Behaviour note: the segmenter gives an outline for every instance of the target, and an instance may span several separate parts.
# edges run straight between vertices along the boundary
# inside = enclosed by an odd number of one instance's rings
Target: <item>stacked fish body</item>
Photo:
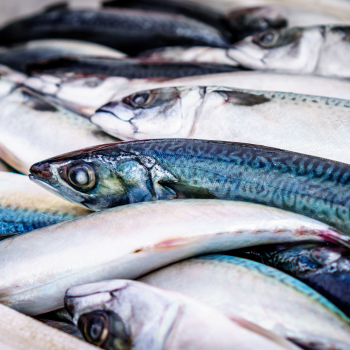
[[[272,0],[246,2],[221,0],[214,4],[192,0],[116,0],[100,2],[100,8],[79,8],[65,4],[54,5],[36,14],[6,24],[0,28],[0,267],[0,312],[4,321],[0,331],[0,349],[85,349],[128,350],[279,349],[348,350],[350,346],[349,256],[350,252],[350,167],[349,148],[350,88],[348,63],[350,16],[350,5],[339,0],[328,3],[285,2],[283,7]],[[14,337],[12,324],[20,328]]]

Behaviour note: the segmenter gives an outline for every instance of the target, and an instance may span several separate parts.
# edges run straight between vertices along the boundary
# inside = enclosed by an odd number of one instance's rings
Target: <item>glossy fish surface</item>
[[[162,201],[135,204],[106,210],[30,232],[0,242],[0,251],[2,274],[0,281],[0,302],[27,314],[36,315],[51,311],[62,307],[64,294],[67,289],[76,285],[116,278],[127,278],[134,279],[167,265],[196,255],[265,244],[312,241],[320,242],[329,241],[349,246],[349,237],[339,233],[323,223],[295,214],[264,206],[231,201],[186,199],[188,200]]]
[[[28,174],[31,164],[47,156],[53,156],[60,153],[67,152],[80,147],[84,147],[96,145],[107,142],[114,142],[115,139],[107,135],[97,127],[91,124],[90,121],[82,117],[48,101],[35,93],[23,87],[14,87],[9,93],[0,100],[0,158],[17,170],[22,173]]]
[[[262,327],[270,330],[285,338],[301,344],[316,344],[323,349],[346,348],[350,346],[350,321],[345,315],[326,299],[304,284],[277,270],[259,263],[240,258],[221,255],[209,255],[194,258],[168,266],[142,277],[139,281],[163,288],[176,291],[210,304],[226,313],[241,317]]]
[[[345,164],[301,154],[256,145],[214,141],[179,139],[161,139],[118,143],[78,151],[37,163],[31,167],[32,180],[51,188],[55,192],[69,200],[93,210],[100,210],[115,206],[139,202],[181,198],[210,198],[236,200],[262,204],[302,214],[324,222],[344,232],[350,233],[350,199],[349,186],[350,166]],[[191,102],[188,112],[196,106]]]
[[[333,98],[350,99],[350,82],[346,80],[327,77],[308,75],[284,74],[272,72],[244,71],[239,71],[232,73],[210,74],[192,77],[174,79],[154,78],[132,79],[120,77],[113,77],[82,73],[72,73],[36,74],[26,79],[23,84],[37,92],[55,100],[59,103],[79,114],[89,117],[99,108],[108,102],[118,100],[140,91],[165,87],[198,86],[222,86],[241,89],[249,89],[286,92],[322,96]]]
[[[32,230],[50,225],[76,217],[88,214],[90,212],[81,207],[69,202],[65,201],[35,185],[25,176],[17,174],[0,172],[0,238],[6,235],[16,233],[24,233]]]
[[[118,58],[125,57],[125,54],[118,51],[101,45],[75,40],[35,40],[27,43],[6,49],[2,49],[0,52],[0,63],[16,70],[24,72],[27,64],[33,62],[44,59],[47,59],[64,55],[87,56],[94,56],[113,57]]]
[[[276,92],[271,92],[252,90],[239,90],[216,86],[212,87],[188,87],[167,88],[141,91],[126,97],[119,101],[113,101],[102,107],[91,117],[91,121],[110,134],[124,140],[159,138],[167,137],[174,138],[181,137],[193,139],[199,139],[242,142],[267,146],[329,159],[350,164],[350,154],[346,151],[350,146],[346,140],[350,139],[350,100],[344,100],[315,96]]]
[[[263,349],[299,349],[296,346],[284,340],[273,333],[265,330],[245,320],[227,316],[211,306],[176,292],[166,290],[135,281],[121,280],[114,280],[74,287],[68,290],[65,299],[66,306],[74,317],[74,321],[84,333],[85,339],[105,349],[115,350],[122,349],[162,349],[166,350],[185,349],[201,350],[206,349],[240,349],[244,350]]]
[[[122,9],[115,10],[111,9],[105,10],[58,9],[32,16],[9,24],[0,30],[0,44],[5,46],[37,39],[65,39],[86,40],[115,48],[131,55],[150,48],[177,45],[197,45],[226,47],[228,43],[216,29],[198,21],[182,16],[156,12],[145,12],[136,10]]]
[[[115,76],[133,79],[142,78],[175,78],[208,74],[232,72],[239,70],[238,68],[229,65],[219,64],[192,63],[178,62],[157,61],[146,59],[129,58],[123,59],[88,57],[75,58],[73,57],[62,57],[55,59],[47,60],[36,62],[27,66],[27,73],[32,75],[37,74],[60,74],[64,73],[87,74],[93,74],[107,76]]]
[[[285,272],[299,279],[323,295],[346,314],[350,317],[350,300],[348,292],[350,284],[350,261],[349,250],[338,246],[312,243],[304,243],[306,244],[259,247],[251,249],[239,251],[233,251],[232,254],[241,256],[267,264]]]
[[[249,37],[238,43],[228,50],[227,55],[242,66],[253,69],[278,71],[296,73],[303,73],[342,77],[350,77],[350,70],[347,63],[347,58],[350,52],[350,26],[316,26],[314,27],[299,27],[268,31]]]
[[[88,350],[97,350],[98,348],[92,345],[82,341],[63,332],[48,326],[32,318],[31,318],[2,305],[0,305],[1,324],[0,331],[0,348],[4,350]]]

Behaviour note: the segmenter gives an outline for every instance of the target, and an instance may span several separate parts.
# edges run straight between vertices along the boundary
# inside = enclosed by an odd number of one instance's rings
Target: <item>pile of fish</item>
[[[321,6],[292,1],[285,8],[260,1],[258,6],[245,7],[238,1],[221,0],[213,7],[190,0],[114,0],[99,3],[99,8],[76,8],[64,3],[54,4],[43,11],[4,25],[0,33],[0,349],[27,349],[186,350],[239,349],[246,350],[349,350],[350,346],[350,70],[350,3],[338,1]]]

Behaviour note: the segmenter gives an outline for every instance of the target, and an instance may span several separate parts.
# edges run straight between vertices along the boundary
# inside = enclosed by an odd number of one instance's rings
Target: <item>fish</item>
[[[271,350],[296,349],[300,348],[284,340],[273,333],[245,320],[226,315],[217,309],[188,296],[135,281],[123,280],[113,280],[70,288],[66,293],[65,302],[67,308],[74,317],[74,322],[81,330],[87,340],[93,344],[109,350],[130,349],[160,349],[164,350],[187,349],[199,350],[210,349],[267,349]]]
[[[80,216],[87,215],[90,211],[60,198],[54,195],[31,182],[28,177],[23,175],[5,172],[0,172],[0,239],[10,234],[24,233],[53,224]]]
[[[223,17],[233,36],[231,42],[237,42],[249,36],[269,30],[279,29],[287,27],[324,25],[327,24],[346,24],[347,22],[327,13],[323,13],[316,11],[312,11],[295,7],[267,6],[255,6],[253,7],[240,8],[227,12]]]
[[[303,244],[294,244],[260,247],[244,250],[232,251],[232,254],[261,262],[289,274],[305,283],[324,296],[345,313],[350,318],[350,299],[347,292],[350,284],[350,261],[349,250],[338,246],[333,245],[310,243]]]
[[[350,166],[346,164],[283,150],[250,144],[216,141],[185,139],[160,139],[156,140],[133,141],[102,145],[73,152],[34,164],[31,168],[31,180],[65,198],[92,210],[101,210],[112,207],[140,202],[186,198],[201,198],[233,200],[261,204],[301,214],[326,223],[345,233],[350,233],[350,197],[349,186]],[[193,100],[189,106],[194,107]]]
[[[248,37],[232,46],[227,52],[227,56],[244,67],[252,69],[269,70],[293,73],[301,73],[348,78],[350,74],[346,58],[350,52],[350,26],[329,25],[328,26],[297,27],[277,30],[272,30]]]
[[[63,332],[48,326],[30,317],[24,315],[3,305],[0,305],[1,324],[0,331],[0,348],[6,350],[49,350],[97,350],[98,348],[88,343],[78,339]]]
[[[175,87],[139,91],[122,99],[110,102],[100,108],[90,117],[91,121],[111,135],[123,140],[134,140],[168,138],[182,138],[241,142],[273,147],[350,164],[350,154],[346,151],[350,146],[346,140],[350,140],[350,101],[316,96],[270,91],[232,89],[218,86],[207,87],[199,86],[189,86],[185,87]]]
[[[120,58],[126,57],[126,55],[116,50],[101,45],[75,40],[33,40],[21,45],[17,45],[13,47],[0,49],[0,64],[7,66],[18,71],[25,72],[26,65],[32,62],[56,57],[60,57],[63,55],[71,55],[80,57],[83,56],[98,56]]]
[[[18,171],[24,174],[29,174],[29,169],[32,164],[44,158],[70,151],[77,148],[96,145],[108,142],[115,142],[116,139],[106,134],[99,128],[93,125],[89,120],[69,111],[61,106],[55,104],[46,100],[42,97],[23,86],[15,87],[9,93],[0,99],[0,158]]]
[[[93,74],[68,73],[36,74],[26,79],[22,84],[49,99],[85,117],[90,117],[97,109],[111,101],[120,100],[139,91],[157,89],[165,87],[198,86],[222,86],[241,89],[249,89],[273,91],[288,92],[329,97],[330,98],[350,99],[350,82],[344,79],[307,75],[285,74],[263,71],[236,71],[238,72],[205,75],[175,79],[157,78],[130,79],[121,77],[112,77]]]
[[[46,74],[51,75],[70,73],[68,74],[94,74],[100,76],[112,76],[123,77],[132,79],[145,78],[175,78],[208,74],[223,73],[239,71],[241,69],[229,65],[215,64],[176,62],[157,61],[148,59],[128,58],[123,59],[109,58],[87,57],[74,57],[64,56],[62,57],[49,59],[32,63],[26,66],[26,73],[29,75]]]
[[[108,1],[103,1],[101,4],[102,7],[111,8],[116,8],[137,9],[137,10],[168,13],[180,15],[191,18],[216,28],[228,40],[230,40],[231,34],[222,14],[220,11],[216,11],[211,7],[206,7],[199,4],[194,4],[189,2],[167,1],[166,2],[159,0],[112,0]]]
[[[256,262],[241,258],[222,255],[208,255],[194,258],[176,263],[153,272],[137,280],[157,287],[175,291],[209,304],[225,312],[247,320],[256,324],[298,344],[317,346],[323,349],[347,349],[350,345],[350,320],[344,314],[325,298],[303,283],[275,269]]]
[[[127,9],[58,9],[47,12],[41,13],[9,23],[0,29],[0,45],[7,46],[31,40],[46,39],[63,39],[86,40],[117,49],[129,55],[134,55],[147,49],[165,46],[182,45],[197,45],[225,47],[230,44],[218,30],[208,25],[184,16],[156,12]]]
[[[28,315],[40,315],[63,307],[63,301],[66,290],[72,286],[118,278],[135,279],[164,266],[193,256],[265,244],[312,241],[319,242],[333,242],[350,248],[349,236],[336,231],[327,225],[303,216],[260,205],[230,201],[194,199],[149,202],[123,206],[102,211],[49,226],[0,241],[0,260],[1,268],[0,291],[0,302]]]

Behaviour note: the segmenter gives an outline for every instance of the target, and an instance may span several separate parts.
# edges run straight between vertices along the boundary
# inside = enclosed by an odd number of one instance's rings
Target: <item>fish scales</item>
[[[94,210],[130,203],[162,199],[185,198],[216,198],[257,203],[290,211],[308,216],[326,223],[344,232],[350,233],[350,167],[346,164],[286,151],[256,145],[215,141],[176,139],[152,140],[124,142],[92,148],[70,153],[35,164],[31,167],[32,179],[38,183],[50,185],[52,189],[67,198]],[[58,168],[62,172],[71,169],[80,171],[83,164],[92,164],[98,177],[91,190],[79,190],[79,184],[73,185],[56,173]],[[119,174],[122,184],[113,179],[113,173]]]

